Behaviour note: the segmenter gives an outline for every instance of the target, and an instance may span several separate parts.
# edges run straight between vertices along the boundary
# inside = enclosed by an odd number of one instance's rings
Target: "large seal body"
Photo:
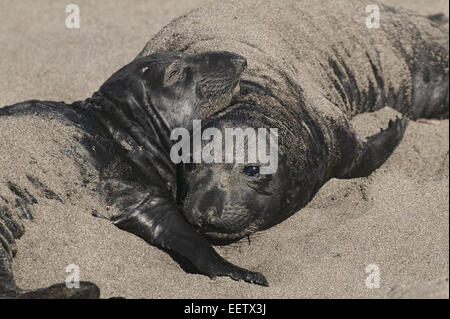
[[[367,176],[387,159],[401,140],[406,126],[406,119],[399,119],[390,123],[387,129],[363,141],[356,136],[349,121],[354,115],[377,110],[387,105],[396,109],[408,118],[448,118],[449,111],[448,74],[448,32],[426,18],[408,11],[379,4],[380,28],[372,28],[367,22],[370,10],[366,13],[368,5],[373,9],[374,1],[299,1],[295,0],[267,1],[258,0],[240,1],[215,1],[180,17],[161,30],[144,48],[140,57],[157,51],[172,50],[186,52],[227,49],[247,57],[248,65],[241,82],[241,93],[237,102],[225,109],[219,109],[205,121],[205,127],[278,128],[280,160],[277,173],[268,175],[258,174],[259,165],[198,164],[187,175],[187,196],[184,203],[186,218],[206,236],[219,241],[235,240],[256,231],[266,229],[285,219],[306,205],[322,185],[331,178],[347,178]]]
[[[50,201],[55,204],[82,206],[81,200],[100,198],[105,209],[97,216],[108,218],[119,227],[141,237],[152,244],[179,253],[192,261],[202,273],[209,274],[207,267],[221,260],[206,240],[199,235],[184,219],[177,205],[177,168],[170,158],[171,141],[170,132],[175,127],[189,127],[193,114],[205,112],[205,117],[212,105],[229,105],[239,88],[239,76],[245,68],[246,60],[241,56],[228,52],[210,52],[191,54],[165,52],[134,60],[111,76],[91,98],[70,104],[48,101],[30,101],[0,108],[0,297],[47,298],[86,297],[99,297],[98,287],[91,283],[82,283],[82,289],[68,290],[64,284],[29,292],[25,292],[15,285],[11,267],[16,250],[15,241],[26,231],[23,220],[33,220],[36,205],[43,201]],[[18,134],[11,134],[10,127],[16,127]],[[107,211],[116,213],[105,215]]]

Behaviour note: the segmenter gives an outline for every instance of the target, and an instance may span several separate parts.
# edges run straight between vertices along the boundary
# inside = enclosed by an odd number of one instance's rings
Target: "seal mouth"
[[[242,230],[243,231],[228,232],[210,225],[208,225],[203,228],[198,229],[202,235],[211,243],[217,245],[224,245],[236,242],[243,238],[248,236],[254,233],[256,229],[256,226],[251,225]]]
[[[234,84],[231,90],[232,98],[233,96],[232,103],[233,103],[234,99],[235,101],[238,95],[239,95],[241,91],[241,87],[240,82],[241,84],[241,79],[242,75],[247,68],[247,62],[245,59],[245,61],[241,66],[237,73],[236,79]]]
[[[228,107],[231,107],[239,103],[240,102],[241,88],[241,80],[239,77],[231,90],[231,99],[229,103]]]
[[[204,83],[200,83],[197,87],[197,91],[202,97],[206,97],[210,102],[216,102],[227,97],[233,100],[240,94],[241,90],[240,81],[241,81],[240,76],[232,81],[229,82],[223,85],[218,85],[217,87],[213,87],[209,85]]]
[[[247,236],[251,235],[253,233],[248,231],[244,231],[237,233],[229,233],[219,232],[209,231],[207,232],[201,232],[204,237],[212,244],[217,245],[225,245],[233,243],[238,241]]]
[[[209,211],[214,211],[210,208],[207,214],[201,214],[197,207],[193,207],[188,210],[189,214],[185,214],[185,217],[190,224],[206,239],[211,243],[215,245],[224,245],[235,242],[252,234],[259,229],[257,222],[245,219],[238,218],[243,215],[234,211],[234,218],[226,220],[220,219],[218,220],[213,217],[215,213],[209,213]]]
[[[242,80],[238,79],[237,80],[234,86],[231,91],[232,97],[233,95],[233,101],[240,93],[240,89],[241,91],[240,85],[240,81]]]
[[[235,232],[231,232],[233,231],[227,232],[227,231],[210,224],[202,225],[199,223],[195,222],[192,218],[188,218],[189,223],[203,236],[211,243],[215,245],[224,245],[232,243],[238,241],[243,238],[250,235],[254,232],[254,228],[250,226],[241,231]]]

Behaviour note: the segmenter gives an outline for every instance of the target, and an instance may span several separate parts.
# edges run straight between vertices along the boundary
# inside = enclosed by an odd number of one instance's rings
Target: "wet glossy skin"
[[[83,136],[77,141],[90,152],[90,158],[80,158],[81,164],[93,162],[101,177],[97,187],[107,204],[115,206],[120,209],[120,214],[111,218],[112,222],[120,228],[139,236],[148,242],[185,258],[200,272],[209,276],[229,276],[237,280],[266,284],[263,276],[235,266],[220,257],[206,240],[184,219],[181,209],[177,204],[177,169],[168,156],[172,142],[169,138],[171,128],[180,126],[189,128],[192,119],[207,115],[211,105],[226,108],[238,91],[239,78],[246,65],[245,58],[229,52],[206,52],[198,54],[169,53],[156,53],[148,57],[137,59],[117,72],[89,99],[68,105],[60,102],[49,102],[31,101],[5,107],[0,110],[0,116],[24,116],[51,117],[68,125],[75,125],[83,130]],[[14,241],[22,235],[19,219],[7,217],[20,212],[20,207],[6,207],[7,211],[0,220],[0,237],[2,245],[0,252],[0,295],[14,297],[27,296],[14,282],[11,269]],[[32,296],[46,296],[50,293],[56,296],[70,297],[63,284],[34,292]],[[98,288],[88,282],[86,295],[98,296]],[[24,206],[27,211],[31,217],[33,212]],[[16,190],[14,196],[20,196],[21,192]],[[59,135],[57,138],[73,138]],[[54,190],[39,190],[47,193]],[[25,199],[18,200],[25,203]]]

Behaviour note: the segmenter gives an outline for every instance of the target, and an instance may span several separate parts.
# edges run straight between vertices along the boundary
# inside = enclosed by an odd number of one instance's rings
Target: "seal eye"
[[[259,166],[246,166],[243,171],[245,175],[256,178],[259,177],[260,173],[260,169]]]

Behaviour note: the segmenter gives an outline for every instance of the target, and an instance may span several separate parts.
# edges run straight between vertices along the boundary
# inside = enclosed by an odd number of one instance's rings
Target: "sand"
[[[449,252],[449,121],[445,120],[432,124],[411,122],[402,143],[387,162],[370,177],[350,180],[330,180],[308,206],[278,226],[252,237],[250,244],[246,241],[217,249],[219,253],[235,264],[265,273],[271,287],[266,288],[221,278],[213,281],[202,275],[187,274],[165,253],[135,237],[90,214],[94,209],[101,210],[101,204],[92,196],[64,204],[44,201],[35,207],[35,221],[26,223],[26,234],[17,242],[18,252],[13,265],[17,282],[22,288],[33,289],[64,281],[67,275],[64,268],[71,263],[80,266],[81,280],[89,280],[99,285],[102,297],[121,296],[129,298],[423,298],[427,297],[448,298]],[[180,1],[171,0],[131,1],[76,1],[81,10],[81,29],[65,29],[65,6],[50,0],[6,1],[0,3],[0,61],[0,106],[31,99],[74,101],[88,97],[114,71],[134,58],[153,34],[173,18],[207,1],[198,0]],[[377,113],[358,116],[353,122],[361,135],[373,134],[397,113],[393,110],[385,109]],[[449,11],[447,1],[420,1],[390,0],[384,2],[404,6],[425,14]],[[366,288],[366,267],[374,263],[380,271],[380,288]],[[10,127],[11,134],[22,134],[18,125]]]

